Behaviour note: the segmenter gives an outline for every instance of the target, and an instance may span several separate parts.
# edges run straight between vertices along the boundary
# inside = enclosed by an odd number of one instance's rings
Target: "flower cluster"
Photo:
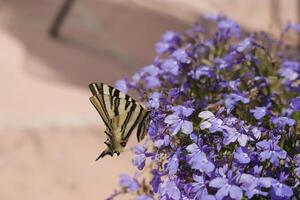
[[[145,200],[160,199],[165,200],[212,199],[300,199],[300,187],[300,64],[299,60],[293,59],[287,52],[283,41],[276,41],[272,39],[265,33],[244,33],[238,24],[222,15],[211,15],[206,17],[209,22],[209,28],[205,28],[197,24],[182,34],[170,31],[166,32],[156,46],[157,56],[151,65],[143,68],[133,76],[132,80],[118,82],[119,88],[125,90],[129,88],[134,89],[147,101],[147,106],[151,111],[151,120],[148,131],[148,136],[144,144],[138,144],[134,149],[135,156],[132,163],[140,170],[151,173],[151,178],[131,177],[122,174],[120,184],[122,193],[129,193],[136,194],[136,200]],[[284,31],[291,29],[297,30],[297,25],[291,26]]]

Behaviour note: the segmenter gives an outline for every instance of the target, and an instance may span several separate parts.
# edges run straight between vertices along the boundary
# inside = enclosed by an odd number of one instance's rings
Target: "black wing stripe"
[[[124,121],[121,127],[121,131],[122,137],[123,139],[123,134],[125,131],[127,126],[132,114],[134,111],[136,107],[136,104],[132,104],[132,105],[129,112],[128,112]]]
[[[143,110],[141,106],[140,109],[139,113],[135,119],[131,119],[135,121],[134,122],[131,126],[128,131],[123,133],[122,136],[126,135],[125,136],[125,140],[127,141],[131,134],[133,130],[136,126],[138,123]],[[125,130],[127,130],[126,128]],[[122,138],[124,138],[123,136]]]
[[[137,140],[140,141],[144,138],[147,126],[148,126],[149,120],[149,116],[150,112],[148,111],[146,111],[142,119],[139,124],[137,132]]]
[[[112,111],[113,107],[113,92],[114,88],[110,87],[109,88],[109,98],[110,102],[109,100],[110,104],[110,108]]]
[[[113,98],[115,99],[114,104],[114,114],[115,116],[119,115],[119,113],[120,99],[118,98]]]

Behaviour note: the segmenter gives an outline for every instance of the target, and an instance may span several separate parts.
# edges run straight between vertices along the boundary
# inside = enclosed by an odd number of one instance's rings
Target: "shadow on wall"
[[[155,54],[154,45],[164,31],[169,30],[175,30],[181,32],[187,28],[188,24],[175,18],[165,14],[143,9],[131,3],[116,3],[113,1],[77,0],[68,15],[61,31],[61,36],[58,40],[54,40],[47,36],[47,32],[52,21],[59,8],[62,4],[63,0],[28,0],[24,1],[14,0],[7,0],[3,3],[12,10],[12,16],[9,20],[8,25],[9,32],[23,42],[27,50],[27,54],[34,58],[41,60],[46,66],[48,71],[54,72],[54,76],[47,76],[37,73],[38,70],[27,63],[24,67],[27,73],[38,76],[42,79],[66,82],[73,85],[86,87],[86,85],[92,81],[97,81],[110,82],[125,76],[129,76],[136,71],[139,67],[150,64]]]

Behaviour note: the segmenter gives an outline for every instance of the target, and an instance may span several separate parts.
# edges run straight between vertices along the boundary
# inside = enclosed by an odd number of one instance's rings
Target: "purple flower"
[[[213,72],[211,68],[210,67],[202,66],[200,67],[198,67],[195,71],[191,71],[189,75],[191,75],[192,78],[197,80],[201,77],[205,76],[207,77],[211,77],[213,76]]]
[[[201,151],[197,145],[196,144],[192,144],[188,146],[187,145],[186,150],[189,152],[188,157],[188,162],[194,170],[195,169],[199,170],[202,172],[204,172],[209,175],[215,168],[214,164],[208,160],[205,153]]]
[[[161,86],[161,82],[160,81],[157,77],[153,76],[148,76],[144,78],[145,82],[146,85],[145,86],[150,89],[152,89],[157,88]]]
[[[168,72],[174,75],[178,75],[179,71],[179,66],[177,62],[178,61],[176,61],[172,59],[167,59],[162,63],[161,68],[166,72]]]
[[[195,199],[200,199],[211,200],[215,200],[215,197],[211,195],[208,194],[208,190],[207,189],[205,180],[203,176],[193,175],[193,180],[196,181],[192,183],[193,189],[192,187],[192,192],[196,193],[195,195]]]
[[[222,131],[223,125],[222,127],[223,121],[220,119],[215,117],[214,114],[209,111],[201,111],[198,116],[203,119],[204,119],[204,121],[200,123],[200,128],[201,130],[208,129],[210,133],[214,133],[218,131]]]
[[[166,31],[162,36],[160,42],[156,43],[156,51],[159,55],[160,54],[167,52],[172,46],[174,44],[178,43],[178,42],[180,39],[180,37],[178,33],[171,31]]]
[[[119,183],[120,187],[124,188],[128,188],[130,190],[128,191],[135,192],[138,190],[138,185],[137,181],[133,178],[126,174],[122,174],[121,176],[120,174],[120,178]]]
[[[170,137],[168,135],[164,135],[166,136],[162,136],[164,137],[160,139],[157,139],[154,143],[155,146],[159,148],[169,146],[170,142]]]
[[[134,152],[136,156],[135,157],[132,161],[133,165],[137,167],[140,171],[141,170],[143,169],[145,165],[146,158],[145,151],[146,153],[146,148],[138,144],[134,147],[133,152]]]
[[[140,170],[151,173],[151,179],[144,178],[144,173],[138,172],[134,177],[122,176],[120,182],[122,194],[129,193],[136,195],[136,200],[143,200],[160,199],[164,200],[213,199],[297,199],[300,189],[300,167],[299,140],[297,140],[297,122],[300,109],[300,63],[294,47],[287,48],[285,41],[270,37],[265,33],[256,33],[242,34],[238,24],[222,15],[209,16],[210,24],[209,28],[197,24],[181,35],[175,32],[169,31],[163,34],[156,46],[158,52],[151,65],[143,68],[134,74],[132,81],[122,80],[117,84],[120,90],[135,89],[140,96],[147,101],[147,107],[150,111],[150,121],[147,130],[148,136],[143,145],[137,145],[133,150],[135,154],[132,163]],[[298,29],[298,25],[290,24],[287,30],[293,28]],[[127,118],[134,117],[133,112],[128,111]],[[115,121],[120,118],[116,117],[110,120]],[[134,109],[130,105],[127,109]]]
[[[293,191],[290,187],[285,184],[278,182],[274,184],[272,184],[272,191],[271,196],[276,196],[271,199],[279,199],[275,197],[284,198],[289,198],[293,195]]]
[[[291,108],[295,111],[300,111],[300,96],[295,98],[294,97],[291,101],[291,105],[290,103]]]
[[[199,117],[205,120],[208,119],[214,118],[215,116],[212,112],[208,111],[203,111],[199,113],[198,117]]]
[[[218,190],[215,196],[217,200],[222,200],[224,197],[229,196],[233,199],[238,199],[236,200],[242,199],[243,193],[242,189],[239,187],[235,185],[230,183],[228,179],[223,177],[217,177],[210,181],[209,186],[212,187],[217,188]]]
[[[231,94],[226,96],[225,103],[225,105],[228,110],[232,110],[237,102],[239,102],[239,101],[245,104],[248,104],[250,102],[249,98],[244,97],[238,94],[233,93]]]
[[[170,90],[168,94],[171,99],[175,99],[174,100],[179,98],[180,94],[180,89],[178,88],[174,88],[170,89]]]
[[[267,108],[265,107],[255,107],[255,109],[252,109],[249,111],[253,113],[255,118],[258,120],[262,119],[266,114],[267,112]]]
[[[237,129],[233,128],[234,127],[223,126],[224,131],[223,132],[225,136],[223,142],[226,146],[227,145],[236,141],[238,141],[241,146],[246,146],[246,145],[250,138],[245,134],[244,133],[240,133]]]
[[[248,198],[252,198],[254,195],[258,195],[267,196],[268,193],[261,190],[263,188],[270,188],[272,184],[273,184],[277,181],[276,180],[270,177],[256,177],[250,174],[242,174],[239,179],[239,183],[243,184],[242,185],[243,190],[246,191],[246,195]]]
[[[136,198],[134,199],[137,200],[153,200],[153,198],[145,195],[141,195]]]
[[[151,172],[153,176],[151,181],[150,183],[152,187],[153,191],[153,192],[157,193],[159,189],[159,187],[161,183],[161,179],[162,173],[161,175],[157,169],[153,169]]]
[[[297,72],[290,68],[282,68],[279,72],[281,76],[290,81],[293,81],[297,79],[298,78],[298,74]]]
[[[295,120],[287,117],[273,117],[272,119],[271,117],[271,122],[278,128],[283,128],[287,125],[289,126],[293,126],[295,124]]]
[[[172,126],[170,127],[171,133],[172,136],[176,135],[180,130],[184,133],[186,134],[190,134],[193,130],[193,123],[185,119],[190,116],[194,110],[195,109],[189,108],[187,108],[183,106],[174,106],[173,109],[174,113],[170,115],[165,118],[164,122]]]
[[[290,23],[288,26],[288,28],[293,30],[299,33],[300,33],[300,24]]]
[[[172,42],[177,41],[180,37],[179,33],[172,31],[167,31],[163,33],[161,40],[165,42]]]
[[[177,49],[177,50],[173,52],[172,56],[179,62],[181,63],[185,63],[187,64],[191,63],[191,60],[185,50],[186,49]]]
[[[169,173],[169,175],[173,175],[177,173],[177,170],[179,166],[179,160],[176,152],[174,155],[169,158],[167,166],[167,169]]]
[[[157,67],[153,65],[150,65],[143,68],[137,73],[133,76],[134,84],[140,81],[144,81],[145,83],[145,87],[149,89],[153,89],[161,86],[161,83],[158,77],[159,73],[161,73],[160,69]]]
[[[258,142],[255,146],[261,150],[260,157],[260,159],[263,161],[268,160],[276,166],[278,166],[279,162],[279,159],[285,159],[287,155],[286,151],[280,148],[277,144],[278,143],[277,141],[269,140],[265,140]]]
[[[118,80],[115,84],[116,88],[122,92],[127,93],[128,91],[128,89],[126,81],[122,79],[123,80]]]
[[[161,94],[157,92],[155,92],[151,94],[147,105],[148,107],[158,109],[159,107],[160,98]]]
[[[157,42],[155,46],[156,52],[159,54],[166,53],[164,52],[168,51],[171,46],[169,43],[165,42]]]
[[[237,148],[236,152],[233,153],[234,158],[240,163],[242,164],[246,164],[250,162],[250,158],[245,148],[238,147],[238,150]]]
[[[170,199],[175,200],[179,200],[181,199],[181,195],[180,191],[177,186],[175,182],[171,180],[172,181],[167,181],[162,184],[160,184],[159,193],[160,198],[158,199],[166,200]]]
[[[238,52],[243,52],[248,48],[251,46],[251,42],[250,38],[247,38],[237,44],[236,49]]]
[[[206,15],[205,18],[206,19],[211,21],[216,22],[225,17],[221,14],[218,14],[210,13]]]
[[[240,26],[236,23],[234,21],[227,19],[226,19],[219,21],[218,26],[218,27],[221,31],[221,33],[230,34],[232,34],[236,36],[236,37],[240,37]]]

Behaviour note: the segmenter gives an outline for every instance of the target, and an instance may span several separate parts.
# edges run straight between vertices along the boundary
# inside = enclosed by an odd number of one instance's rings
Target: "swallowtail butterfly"
[[[103,121],[106,126],[105,132],[107,136],[107,140],[104,142],[108,147],[97,157],[96,161],[101,158],[107,155],[111,155],[115,154],[119,155],[121,151],[126,145],[129,138],[134,129],[137,127],[137,140],[140,141],[143,139],[146,134],[149,122],[149,117],[150,111],[146,109],[140,104],[136,102],[133,98],[113,87],[102,83],[91,83],[89,87],[92,93],[90,100],[100,115]]]

